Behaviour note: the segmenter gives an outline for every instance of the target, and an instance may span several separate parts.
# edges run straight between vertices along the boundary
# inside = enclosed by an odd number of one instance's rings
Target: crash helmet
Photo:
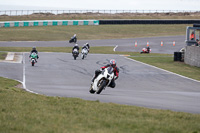
[[[78,46],[78,44],[75,44],[75,46]]]
[[[76,37],[76,34],[74,34],[74,37]]]
[[[86,44],[87,45],[89,45],[88,41]]]
[[[113,68],[116,67],[116,61],[113,59],[111,59],[110,62],[110,64]]]
[[[32,49],[32,50],[36,50],[36,49],[35,45]]]
[[[85,46],[86,46],[86,44],[82,45]]]

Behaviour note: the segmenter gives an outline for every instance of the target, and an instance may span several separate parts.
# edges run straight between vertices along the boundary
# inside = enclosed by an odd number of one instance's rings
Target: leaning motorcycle
[[[82,59],[86,58],[87,54],[88,54],[88,50],[85,48],[83,49],[82,49],[81,53],[81,57]]]
[[[32,66],[34,66],[36,62],[36,59],[38,55],[34,52],[33,52],[30,57],[31,58],[31,62]]]
[[[143,53],[150,53],[151,51],[150,47],[149,49],[147,48],[143,48],[141,52],[140,51],[141,55]]]
[[[74,58],[75,61],[78,56],[78,50],[76,49],[74,49],[72,53],[72,54]]]
[[[72,42],[76,43],[77,42],[77,38],[72,37],[69,41],[69,43],[73,43]]]
[[[109,68],[106,68],[103,70],[102,71],[97,77],[94,81],[94,82],[91,86],[89,92],[93,94],[93,93],[100,94],[102,91],[104,89],[109,85],[114,77],[114,72],[112,67],[107,67]]]

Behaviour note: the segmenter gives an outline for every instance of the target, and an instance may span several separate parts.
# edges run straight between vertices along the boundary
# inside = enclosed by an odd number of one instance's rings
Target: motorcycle
[[[150,53],[151,51],[151,50],[148,46],[147,48],[143,48],[141,52],[140,51],[141,55],[143,53]]]
[[[69,41],[69,43],[73,43],[72,42],[76,43],[77,42],[77,38],[76,37],[72,37]]]
[[[74,58],[75,61],[78,56],[78,49],[74,49],[72,53],[72,54]]]
[[[88,53],[88,49],[84,48],[85,49],[82,49],[81,53],[81,57],[82,59],[86,58],[86,57]]]
[[[96,94],[100,94],[102,91],[104,89],[109,85],[114,77],[114,74],[113,67],[107,67],[109,68],[105,68],[97,77],[94,81],[94,82],[91,86],[89,92],[93,94],[96,92]]]
[[[36,62],[36,58],[39,56],[34,52],[33,52],[30,57],[31,58],[31,62],[32,66],[34,66]]]

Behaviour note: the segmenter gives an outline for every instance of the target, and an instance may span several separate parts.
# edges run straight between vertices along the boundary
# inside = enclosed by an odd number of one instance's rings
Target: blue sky
[[[13,9],[14,10],[18,9],[18,10],[23,8],[25,10],[32,9],[30,10],[37,9],[63,9],[83,9],[108,10],[200,10],[200,0],[98,0],[48,0],[0,0],[0,10],[9,10]]]

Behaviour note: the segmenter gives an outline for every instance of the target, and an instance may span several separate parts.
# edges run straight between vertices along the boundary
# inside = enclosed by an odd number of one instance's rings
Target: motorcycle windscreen
[[[31,58],[36,58],[37,56],[37,55],[34,51],[31,55]]]
[[[74,53],[78,53],[78,50],[76,49],[73,50]]]
[[[109,74],[112,74],[113,70],[113,67],[108,67],[108,69],[107,69]]]

